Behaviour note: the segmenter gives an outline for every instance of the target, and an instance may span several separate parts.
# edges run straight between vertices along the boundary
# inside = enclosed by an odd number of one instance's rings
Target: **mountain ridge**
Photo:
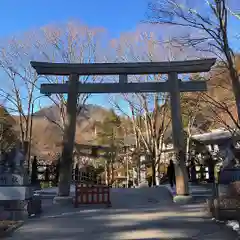
[[[32,127],[32,141],[34,152],[33,150],[34,154],[41,156],[42,158],[51,160],[51,156],[57,153],[61,152],[62,144],[63,131],[60,127],[61,124],[60,111],[59,107],[56,105],[52,105],[41,109],[33,114]],[[95,131],[96,123],[102,122],[109,112],[110,110],[101,106],[92,104],[86,104],[80,112],[77,117],[76,129],[75,138],[75,142],[84,144],[91,143],[96,138]],[[16,125],[18,129],[19,127],[20,117],[15,115],[14,118],[16,121]]]

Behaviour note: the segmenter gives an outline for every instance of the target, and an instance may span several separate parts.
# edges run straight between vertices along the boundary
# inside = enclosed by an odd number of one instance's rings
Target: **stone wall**
[[[13,221],[23,220],[27,218],[28,217],[27,206],[27,201],[25,200],[1,200],[0,203],[0,220],[15,220]]]

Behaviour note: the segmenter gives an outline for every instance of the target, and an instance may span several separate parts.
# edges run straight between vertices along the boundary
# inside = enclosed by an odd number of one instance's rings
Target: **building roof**
[[[166,144],[172,143],[173,142],[172,129],[170,128],[165,132],[164,136],[164,140]],[[202,131],[199,129],[195,127],[194,127],[192,128],[191,129],[191,134],[201,134]],[[187,136],[187,128],[185,128],[184,131]]]
[[[240,136],[236,131],[236,134],[234,134],[231,132],[227,130],[223,129],[216,129],[212,131],[207,133],[200,134],[196,134],[192,136],[192,140],[195,140],[200,141],[206,143],[215,143],[232,139],[234,138],[235,139],[240,140]]]

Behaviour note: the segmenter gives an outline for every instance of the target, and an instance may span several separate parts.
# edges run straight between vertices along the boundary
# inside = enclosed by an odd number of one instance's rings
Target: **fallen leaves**
[[[17,223],[16,221],[4,220],[0,220],[0,233],[4,232],[10,227],[11,227]]]

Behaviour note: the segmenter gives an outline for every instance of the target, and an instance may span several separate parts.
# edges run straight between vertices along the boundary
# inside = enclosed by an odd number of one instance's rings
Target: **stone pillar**
[[[170,97],[171,109],[172,125],[173,143],[176,161],[175,167],[176,181],[176,187],[177,195],[187,195],[189,194],[188,183],[188,176],[185,161],[186,154],[185,151],[185,145],[184,132],[182,122],[181,110],[180,99],[180,95],[179,84],[180,80],[178,78],[178,74],[174,72],[170,73],[169,72],[168,79],[170,87]]]
[[[69,85],[68,91],[67,106],[67,110],[66,108],[67,113],[65,127],[64,126],[63,146],[62,155],[60,161],[59,181],[58,196],[61,197],[69,197],[70,193],[70,189],[72,174],[72,169],[73,153],[75,138],[77,107],[78,92],[79,80],[79,76],[77,75],[70,75],[68,83]]]

